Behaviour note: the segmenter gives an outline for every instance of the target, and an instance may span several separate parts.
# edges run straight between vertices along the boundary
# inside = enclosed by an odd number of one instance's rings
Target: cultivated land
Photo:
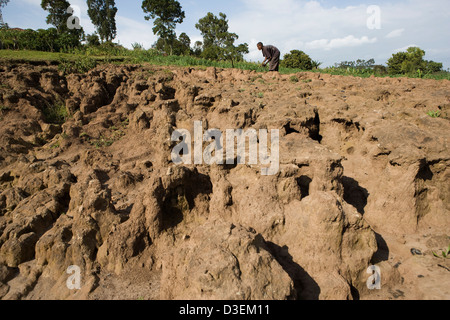
[[[434,257],[450,245],[450,158],[449,143],[450,81],[400,78],[362,78],[307,72],[284,74],[260,73],[249,70],[133,64],[103,64],[83,74],[66,73],[47,57],[26,64],[20,57],[11,57],[0,64],[0,297],[4,299],[423,299],[448,299],[450,295],[449,259]],[[202,121],[204,129],[276,129],[280,130],[280,171],[274,176],[262,177],[260,165],[174,165],[171,161],[171,133],[178,128],[193,131],[194,121]],[[81,267],[81,290],[68,290],[66,269],[73,264]],[[366,269],[375,264],[381,269],[381,290],[368,290]]]

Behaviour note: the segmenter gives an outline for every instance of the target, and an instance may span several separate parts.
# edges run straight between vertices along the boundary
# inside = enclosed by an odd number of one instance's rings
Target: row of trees
[[[359,59],[355,61],[344,61],[335,64],[334,68],[344,70],[355,70],[362,73],[400,75],[400,74],[409,75],[416,75],[421,76],[427,74],[431,74],[443,71],[443,64],[432,61],[424,60],[425,51],[417,47],[409,47],[406,52],[399,52],[393,55],[387,62],[387,67],[382,65],[376,65],[374,59],[365,60]],[[284,55],[284,59],[281,61],[283,67],[294,68],[305,70],[311,70],[319,67],[320,63],[312,60],[307,54],[302,51],[297,50],[293,50],[288,54]]]
[[[17,29],[10,29],[4,28],[0,30],[0,49],[27,50],[47,51],[54,52],[65,51],[78,46],[80,42],[78,34],[66,33],[58,33],[58,29],[54,28],[34,30],[30,29],[25,30]]]
[[[218,60],[230,60],[233,65],[237,61],[243,60],[243,55],[248,53],[248,44],[243,44],[235,45],[236,40],[240,37],[236,34],[228,31],[229,27],[227,18],[225,14],[220,12],[218,17],[209,12],[205,17],[201,18],[195,26],[200,32],[203,37],[203,42],[196,42],[193,50],[190,49],[191,42],[187,34],[181,33],[177,40],[175,32],[176,24],[182,23],[185,17],[185,13],[177,0],[144,0],[142,6],[143,11],[147,14],[144,18],[148,20],[153,19],[154,23],[153,31],[159,38],[155,46],[157,48],[171,54],[193,54],[207,59]]]
[[[176,25],[182,23],[185,17],[185,13],[177,0],[143,0],[142,7],[146,20],[153,20],[153,33],[159,37],[153,47],[168,54],[183,55],[192,54],[203,58],[215,60],[230,60],[233,64],[237,61],[243,60],[243,55],[249,52],[247,43],[235,45],[238,35],[228,31],[229,27],[227,17],[223,12],[219,16],[209,13],[203,18],[199,20],[195,26],[203,36],[203,42],[196,42],[193,49],[191,49],[191,41],[185,32],[177,37],[175,31]],[[69,2],[65,0],[41,0],[41,7],[49,13],[46,19],[47,24],[53,25],[54,29],[36,31],[38,38],[48,36],[49,38],[45,40],[46,44],[31,42],[21,43],[29,38],[31,31],[27,30],[27,35],[19,35],[15,33],[3,34],[3,38],[8,37],[3,43],[3,47],[22,48],[51,51],[57,50],[61,47],[56,39],[63,34],[70,35],[70,38],[78,38],[78,44],[85,39],[89,45],[97,45],[101,42],[112,42],[117,34],[116,19],[117,8],[114,0],[87,0],[88,14],[96,29],[96,34],[85,36],[83,28],[71,28],[68,22],[73,17]],[[0,0],[0,8],[5,6],[10,0]]]
[[[173,55],[193,55],[212,60],[228,60],[232,63],[243,60],[243,55],[249,52],[247,43],[237,44],[238,34],[229,32],[228,18],[223,12],[217,16],[209,12],[205,17],[201,18],[195,26],[200,32],[203,38],[203,42],[197,40],[192,49],[190,39],[186,33],[182,33],[177,37],[175,31],[177,24],[181,24],[185,18],[185,14],[178,0],[142,0],[142,8],[146,20],[153,20],[153,33],[159,37],[152,48]],[[83,28],[71,28],[68,22],[72,17],[69,1],[65,0],[41,0],[41,7],[49,13],[45,21],[54,27],[47,30],[22,30],[3,28],[0,33],[0,48],[23,49],[49,51],[56,51],[79,46],[82,41],[86,41],[88,45],[95,46],[105,42],[110,43],[117,37],[116,18],[117,8],[114,0],[87,0],[88,14],[96,29],[95,34],[85,36]],[[373,70],[391,74],[424,74],[442,71],[442,63],[424,60],[425,51],[416,47],[410,47],[407,51],[394,54],[387,62],[387,67],[376,65],[374,59],[366,60],[344,61],[334,66],[339,69]],[[294,50],[284,56],[282,63],[284,67],[309,70],[320,67],[320,63],[311,59],[307,54],[299,50]],[[0,0],[0,23],[2,23],[1,9],[7,5],[10,0]],[[137,44],[136,49],[141,48]]]

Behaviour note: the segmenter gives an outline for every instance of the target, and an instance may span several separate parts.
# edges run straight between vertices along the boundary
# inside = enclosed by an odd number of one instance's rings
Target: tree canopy
[[[112,41],[116,37],[117,33],[116,22],[115,17],[118,9],[115,6],[115,0],[87,0],[88,10],[88,14],[92,22],[96,27],[98,35],[102,41]]]
[[[443,67],[443,64],[432,61],[428,61],[423,59],[425,55],[425,51],[417,47],[409,47],[406,52],[400,52],[393,54],[391,58],[387,61],[388,68],[388,72],[393,75],[398,74],[414,74],[418,72],[422,74],[423,73],[432,73],[441,71]]]
[[[67,26],[67,22],[71,15],[71,14],[67,12],[70,5],[69,1],[63,0],[42,0],[41,7],[45,10],[49,12],[49,13],[46,19],[47,24],[53,25],[56,29],[58,33],[60,33],[68,30]]]
[[[237,34],[228,31],[228,21],[226,15],[223,13],[219,13],[219,18],[212,13],[210,11],[205,17],[201,18],[195,26],[200,31],[203,38],[203,49],[201,56],[208,59],[217,60],[231,60],[233,67],[235,61],[243,60],[243,55],[249,52],[247,43],[236,45],[233,43],[239,38]]]
[[[164,42],[170,46],[170,50],[173,51],[173,46],[169,44],[176,38],[175,31],[174,31],[177,23],[182,23],[185,17],[185,13],[182,8],[179,2],[175,0],[143,0],[142,7],[143,11],[148,15],[144,16],[146,20],[154,19],[153,33],[161,38]]]
[[[190,47],[191,41],[189,37],[186,33],[181,33],[178,38],[174,37],[168,40],[163,40],[165,39],[159,38],[153,46],[153,48],[166,53],[170,52],[174,55],[190,55],[191,51]]]
[[[285,54],[282,63],[284,67],[291,68],[306,70],[311,70],[314,68],[315,64],[309,55],[308,55],[302,51],[298,50],[292,50],[289,54]]]

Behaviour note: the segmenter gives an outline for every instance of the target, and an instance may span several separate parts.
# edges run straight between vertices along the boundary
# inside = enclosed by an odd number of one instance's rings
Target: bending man
[[[264,45],[261,42],[257,44],[258,50],[262,51],[263,55],[265,59],[261,65],[265,67],[269,62],[269,71],[279,71],[280,57],[280,51],[275,47],[271,45]]]

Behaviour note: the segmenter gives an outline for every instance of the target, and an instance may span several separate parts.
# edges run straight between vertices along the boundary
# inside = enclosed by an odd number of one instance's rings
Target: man
[[[261,42],[257,44],[258,50],[262,51],[263,55],[265,59],[262,64],[263,68],[264,67],[269,63],[269,71],[273,71],[277,72],[279,71],[280,57],[280,51],[275,47],[271,45],[266,45],[266,46]]]

